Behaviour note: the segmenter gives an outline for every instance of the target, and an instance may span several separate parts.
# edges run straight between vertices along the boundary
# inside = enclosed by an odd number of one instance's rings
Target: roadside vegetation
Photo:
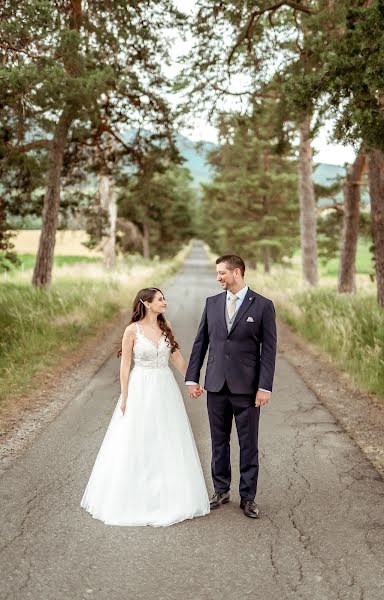
[[[0,282],[0,413],[6,400],[24,393],[28,390],[35,375],[55,366],[69,353],[82,345],[87,337],[96,333],[121,311],[129,309],[135,294],[139,288],[149,285],[158,286],[178,269],[183,261],[188,248],[184,248],[172,259],[164,261],[150,260],[132,256],[121,260],[114,271],[107,272],[99,262],[89,265],[89,260],[72,264],[73,257],[56,257],[57,265],[54,272],[54,281],[49,291],[34,288],[30,284],[30,270],[23,270],[8,276]]]
[[[299,274],[301,266],[297,264],[291,267],[273,266],[269,274],[256,269],[248,272],[247,282],[254,289],[273,299],[278,317],[305,339],[322,351],[342,370],[348,374],[355,385],[384,399],[384,313],[381,307],[377,305],[375,285],[366,273],[369,272],[369,258],[365,244],[360,244],[357,260],[358,272],[356,277],[358,290],[355,294],[337,294],[337,268],[332,264],[323,266],[318,288],[311,288],[300,280]]]

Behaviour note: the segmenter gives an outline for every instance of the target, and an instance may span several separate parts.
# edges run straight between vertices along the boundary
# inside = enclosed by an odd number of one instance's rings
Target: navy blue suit
[[[258,473],[258,426],[260,409],[255,407],[255,398],[258,387],[272,391],[276,352],[276,334],[275,311],[272,301],[249,289],[235,317],[230,332],[228,332],[225,316],[226,304],[226,292],[208,298],[193,347],[186,375],[186,381],[199,381],[201,368],[209,347],[209,352],[204,386],[208,393],[207,401],[212,441],[212,475],[215,491],[223,493],[229,490],[231,477],[230,456],[230,438],[233,416],[235,417],[240,447],[240,494],[242,498],[253,500],[256,494]]]

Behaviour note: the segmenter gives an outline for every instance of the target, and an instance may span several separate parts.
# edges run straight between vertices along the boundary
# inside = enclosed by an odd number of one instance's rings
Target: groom
[[[248,518],[259,518],[259,510],[254,501],[256,494],[258,474],[258,431],[260,407],[267,404],[271,394],[275,367],[276,339],[275,311],[272,301],[249,289],[244,280],[245,265],[242,259],[235,255],[224,255],[216,260],[217,280],[225,291],[207,299],[204,311],[193,347],[186,375],[186,382],[190,396],[197,397],[203,392],[199,382],[201,368],[209,345],[205,385],[212,442],[212,476],[215,492],[210,502],[211,510],[229,502],[231,477],[230,450],[230,438],[233,416],[236,423],[240,447],[240,507]]]

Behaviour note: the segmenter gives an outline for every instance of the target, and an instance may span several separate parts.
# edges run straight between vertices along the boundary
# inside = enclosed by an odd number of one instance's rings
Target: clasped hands
[[[258,389],[255,400],[255,407],[261,407],[267,405],[270,399],[271,393],[267,391],[262,390]],[[187,385],[189,396],[195,398],[199,397],[204,393],[204,389],[198,384],[192,385]]]
[[[190,397],[197,398],[201,396],[204,392],[204,390],[199,384],[195,384],[193,385],[187,385],[188,392]]]

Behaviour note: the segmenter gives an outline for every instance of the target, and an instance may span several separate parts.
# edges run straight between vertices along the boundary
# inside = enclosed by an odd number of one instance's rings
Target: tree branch
[[[24,54],[33,60],[39,60],[41,57],[28,51],[28,50],[21,48],[8,45],[9,44],[0,43],[0,48],[6,52],[14,52]]]
[[[103,128],[104,131],[107,132],[117,141],[127,150],[129,154],[133,154],[133,149],[132,147],[127,145],[114,131],[109,125],[104,125]]]
[[[251,91],[237,92],[231,92],[227,90],[220,88],[217,84],[213,84],[212,87],[215,90],[227,95],[240,97],[246,95],[253,97],[268,99],[272,99],[276,100],[280,98],[280,96],[278,95],[267,93]]]
[[[292,8],[295,12],[298,11],[308,14],[317,14],[310,7],[304,6],[298,1],[281,0],[266,8],[253,11],[250,16],[247,24],[238,38],[229,55],[227,62],[230,64],[236,51],[239,47],[246,39],[250,39],[254,23],[262,16],[268,12],[270,23],[273,14],[283,7]]]
[[[6,144],[6,147],[10,149],[11,152],[27,152],[31,150],[40,149],[46,149],[50,146],[51,140],[45,139],[43,140],[37,140],[30,142],[26,144],[22,144],[13,146],[9,144]]]

